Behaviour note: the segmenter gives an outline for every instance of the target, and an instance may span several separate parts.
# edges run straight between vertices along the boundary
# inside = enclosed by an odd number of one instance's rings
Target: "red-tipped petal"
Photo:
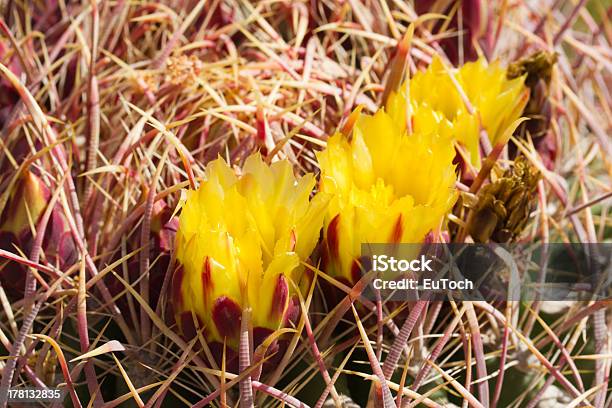
[[[290,298],[287,309],[285,313],[285,318],[283,324],[285,326],[289,326],[293,324],[297,324],[299,316],[300,310],[299,300],[296,294]]]
[[[403,235],[404,228],[403,223],[403,218],[402,214],[400,214],[397,219],[393,228],[390,238],[390,242],[393,243],[400,243]]]
[[[242,311],[241,307],[235,302],[227,296],[223,296],[215,300],[212,312],[212,318],[219,333],[222,337],[233,338],[237,338],[240,331]]]
[[[202,267],[201,277],[202,287],[204,297],[204,301],[209,295],[213,289],[214,284],[212,280],[212,265],[210,257],[206,257]]]
[[[283,314],[285,310],[287,302],[289,292],[289,288],[285,278],[282,274],[278,276],[275,288],[270,311],[270,317],[274,319],[279,319]]]
[[[340,214],[337,214],[332,220],[329,225],[327,229],[327,244],[330,256],[333,258],[337,258],[339,255],[339,230]]]

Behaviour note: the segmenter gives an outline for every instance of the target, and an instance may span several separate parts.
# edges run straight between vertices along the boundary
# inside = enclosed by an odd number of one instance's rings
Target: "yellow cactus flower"
[[[238,343],[242,309],[250,306],[254,336],[260,339],[285,324],[297,310],[294,303],[295,288],[306,275],[301,262],[308,259],[318,240],[328,199],[325,194],[317,194],[309,200],[316,180],[311,173],[296,180],[291,164],[286,160],[267,165],[257,153],[246,160],[241,175],[237,175],[223,159],[217,159],[207,166],[206,179],[196,191],[188,191],[186,201],[181,211],[176,240],[176,258],[180,265],[173,278],[172,299],[178,326],[187,337],[192,337],[194,327],[193,312],[208,342],[226,344],[235,351]]]
[[[427,70],[418,73],[410,79],[409,90],[410,109],[413,113],[421,109],[433,111],[429,114],[441,115],[445,120],[445,134],[452,134],[456,141],[462,144],[468,153],[471,164],[477,168],[480,168],[479,140],[480,126],[487,132],[491,145],[495,145],[512,123],[519,118],[528,100],[529,92],[524,83],[525,75],[512,79],[507,79],[507,69],[496,62],[487,65],[484,59],[468,63],[455,70],[447,69],[436,56]],[[406,124],[406,86],[402,86],[401,91],[392,95],[387,104],[387,110],[397,123]],[[475,111],[470,114],[459,92],[450,75],[454,77]],[[417,130],[424,125],[419,120],[419,116],[415,113],[412,118],[412,126]]]
[[[360,254],[362,243],[421,243],[429,231],[438,229],[456,200],[454,185],[456,178],[454,166],[452,162],[455,155],[448,121],[440,113],[419,107],[414,114],[418,125],[410,135],[404,123],[397,120],[398,111],[386,112],[383,108],[373,116],[359,114],[350,137],[338,132],[328,140],[326,149],[316,154],[321,168],[320,190],[332,195],[325,222],[322,253],[325,272],[348,283],[354,283],[362,276],[357,260]]]

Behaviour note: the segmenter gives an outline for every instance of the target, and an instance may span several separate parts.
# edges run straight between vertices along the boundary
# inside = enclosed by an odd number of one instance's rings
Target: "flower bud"
[[[35,174],[26,170],[15,184],[1,218],[0,229],[3,233],[9,233],[13,235],[18,239],[22,238],[31,233],[31,227],[35,227],[38,220],[45,209],[50,198],[50,194],[49,190]]]
[[[30,171],[26,170],[15,184],[0,218],[0,248],[15,253],[17,248],[25,254],[30,255],[34,242],[34,236],[32,231],[38,229],[38,224],[50,201],[50,192],[48,188],[37,175]],[[42,243],[42,249],[49,263],[61,268],[71,265],[76,259],[75,246],[61,208],[58,204],[51,212]],[[0,281],[14,299],[22,296],[25,284],[26,267],[10,262],[0,270]]]

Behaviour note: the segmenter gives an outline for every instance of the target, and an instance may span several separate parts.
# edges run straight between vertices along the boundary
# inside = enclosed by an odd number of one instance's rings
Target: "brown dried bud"
[[[506,171],[502,177],[494,182],[483,187],[477,195],[477,201],[469,215],[467,225],[468,231],[475,241],[484,243],[490,240],[501,243],[508,242],[516,238],[523,231],[533,207],[539,174],[523,156],[516,159],[512,168]]]
[[[507,75],[508,79],[513,79],[527,74],[525,81],[526,86],[532,88],[542,79],[545,83],[547,87],[550,82],[552,73],[552,69],[557,60],[557,54],[543,51],[539,51],[529,56],[514,62],[509,65],[507,71]]]
[[[525,83],[530,89],[530,97],[522,115],[530,119],[519,126],[514,134],[520,139],[527,139],[528,135],[532,139],[536,149],[540,154],[547,168],[552,168],[556,155],[556,143],[552,135],[548,135],[551,118],[551,108],[548,89],[551,79],[553,67],[557,60],[557,54],[541,51],[519,60],[509,65],[506,76],[511,79],[526,75]],[[511,144],[510,149],[511,158],[517,154],[517,148]]]

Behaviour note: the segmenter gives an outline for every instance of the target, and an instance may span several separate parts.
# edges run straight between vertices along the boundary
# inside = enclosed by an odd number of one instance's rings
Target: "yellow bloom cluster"
[[[409,82],[409,98],[395,96],[389,103],[389,112],[396,112],[395,120],[405,124],[406,111],[406,101],[410,100],[410,109],[414,114],[413,124],[416,129],[431,122],[419,123],[418,112],[424,109],[437,118],[444,133],[450,135],[466,148],[470,161],[475,168],[480,168],[479,137],[481,127],[486,131],[491,145],[495,145],[512,123],[519,118],[528,100],[529,92],[524,85],[524,76],[513,79],[507,79],[507,70],[497,62],[488,64],[482,59],[468,63],[456,70],[451,71],[443,65],[436,57],[426,71],[417,73]],[[469,112],[459,90],[463,91],[473,110]],[[453,82],[451,75],[455,79],[457,86]]]
[[[439,234],[457,198],[455,164],[456,144],[463,145],[473,166],[480,166],[479,136],[485,130],[493,146],[521,113],[528,97],[522,78],[507,80],[505,70],[497,64],[486,65],[483,61],[473,62],[451,72],[436,58],[427,70],[417,74],[388,99],[386,107],[371,115],[355,113],[350,131],[344,130],[329,138],[326,149],[316,154],[321,170],[318,193],[310,198],[316,183],[313,173],[296,180],[291,164],[285,160],[267,166],[258,155],[249,156],[239,176],[220,158],[207,166],[207,178],[197,191],[190,191],[182,211],[176,242],[176,255],[181,267],[174,276],[173,299],[178,322],[184,333],[193,323],[192,314],[198,318],[208,340],[237,345],[242,309],[252,307],[253,326],[271,331],[285,325],[291,314],[291,298],[305,273],[301,263],[310,257],[318,241],[322,226],[321,265],[324,272],[348,283],[354,283],[362,276],[358,261],[363,243],[422,243],[429,232]]]
[[[326,272],[349,283],[354,283],[362,276],[358,258],[363,243],[421,243],[429,231],[438,231],[457,198],[455,188],[454,143],[460,143],[466,147],[473,165],[479,166],[479,135],[481,126],[486,130],[492,145],[520,115],[528,97],[522,78],[507,80],[505,70],[496,63],[488,66],[482,61],[467,64],[455,72],[448,71],[437,58],[427,70],[417,74],[397,92],[391,95],[386,106],[374,115],[359,115],[349,138],[339,132],[329,139],[326,149],[317,155],[321,169],[320,190],[331,194],[333,198],[325,222],[323,253],[324,268]],[[472,106],[470,112],[458,89],[462,89]]]
[[[299,179],[295,178],[292,167],[288,161],[280,161],[267,166],[258,154],[247,158],[240,177],[220,158],[209,164],[206,170],[206,179],[196,191],[189,191],[180,218],[176,241],[176,257],[181,266],[173,277],[173,301],[178,323],[185,333],[193,323],[192,312],[199,320],[200,328],[205,328],[207,340],[222,342],[227,338],[227,344],[233,347],[237,346],[242,310],[247,306],[252,308],[252,323],[255,328],[277,330],[289,316],[291,299],[304,274],[300,263],[309,257],[318,240],[328,199],[323,193],[308,199],[315,185],[314,174],[307,174]]]

